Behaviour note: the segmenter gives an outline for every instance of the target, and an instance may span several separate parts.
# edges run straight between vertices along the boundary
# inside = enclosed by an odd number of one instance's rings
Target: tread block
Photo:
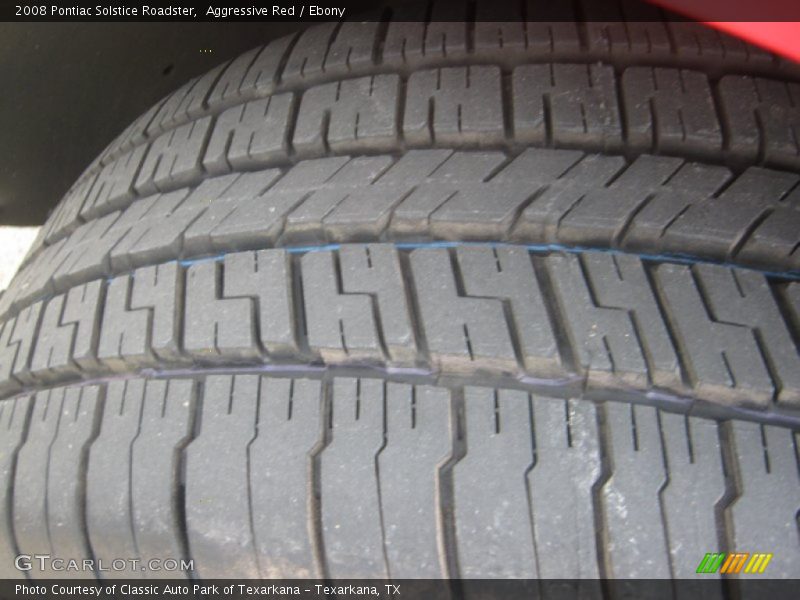
[[[297,34],[292,34],[272,41],[263,48],[248,69],[241,85],[241,93],[251,97],[266,95],[272,93],[281,76],[284,59],[297,39]]]
[[[22,383],[31,383],[30,364],[36,341],[36,335],[44,302],[36,302],[20,311],[13,321],[9,321],[4,329],[4,337],[7,343],[3,349],[3,374]]]
[[[377,178],[377,184],[391,186],[408,186],[409,190],[416,184],[431,180],[456,183],[461,182],[480,181],[492,171],[495,166],[503,162],[504,156],[501,152],[487,153],[459,152],[447,149],[411,149],[398,159]]]
[[[467,29],[465,21],[467,16],[466,6],[456,3],[445,3],[430,4],[430,16],[428,16],[428,7],[423,3],[411,3],[397,8],[388,26],[383,46],[382,57],[384,64],[394,67],[405,67],[412,68],[439,62],[448,57],[464,57],[468,54]]]
[[[206,208],[185,230],[182,249],[185,254],[202,254],[218,247],[228,251],[250,249],[268,242],[274,243],[281,231],[286,213],[298,203],[302,196],[301,192],[271,193],[270,189],[281,176],[276,168],[264,171],[218,177],[206,181],[208,192],[205,196],[210,202],[204,201],[203,196],[196,193],[192,199]]]
[[[600,65],[574,65],[553,64],[549,65],[524,65],[513,70],[513,82],[514,130],[517,140],[527,143],[543,143],[552,141],[556,146],[579,146],[585,148],[608,150],[622,148],[622,135],[613,67]]]
[[[117,244],[127,235],[131,228],[141,221],[152,207],[158,196],[139,200],[124,210],[115,211],[82,225],[70,236],[62,241],[59,251],[53,258],[57,258],[58,266],[47,274],[52,280],[56,287],[80,282],[87,277],[97,277],[105,273],[110,263],[108,256]],[[175,193],[170,197],[175,198],[180,194]],[[170,204],[169,196],[164,203]]]
[[[663,237],[663,249],[672,252],[686,252],[687,247],[695,255],[721,259],[730,259],[741,240],[745,240],[755,226],[776,206],[778,202],[796,186],[800,180],[797,175],[751,167],[740,176],[720,195],[694,205],[679,215],[666,231]]]
[[[759,47],[751,45],[736,37],[708,27],[701,23],[689,21],[671,21],[666,23],[666,27],[670,32],[672,41],[675,47],[675,53],[682,58],[691,58],[699,64],[702,57],[712,58],[716,64],[739,64],[753,67],[768,65],[778,58],[771,53]]]
[[[478,578],[487,571],[499,578],[533,578],[537,576],[534,543],[526,476],[534,463],[531,433],[530,396],[524,392],[507,390],[496,391],[489,388],[467,387],[464,391],[465,434],[468,452],[452,467],[456,548],[461,578]]]
[[[446,249],[426,248],[413,250],[409,258],[416,292],[422,331],[433,366],[443,370],[462,372],[472,372],[476,369],[495,369],[512,372],[517,370],[518,364],[502,300],[498,298],[480,298],[464,297],[459,291],[451,256]]]
[[[800,130],[800,85],[782,81],[738,75],[727,75],[719,81],[719,95],[721,108],[729,136],[729,150],[734,157],[746,161],[762,160],[768,164],[795,170],[800,164],[800,145],[797,140]]]
[[[174,207],[179,205],[185,196],[185,191],[177,191],[163,196],[154,196],[136,202],[124,211],[111,213],[78,229],[73,236],[67,238],[63,251],[67,256],[53,276],[53,282],[56,287],[81,283],[89,278],[102,276],[114,269],[130,269],[131,262],[126,255],[122,255],[123,249],[137,243],[139,239],[149,234],[150,227],[158,227],[159,223],[155,219],[156,214],[167,223],[160,223],[162,227],[171,225],[175,227],[185,226],[180,219],[173,218],[172,214]],[[173,256],[165,256],[169,251],[177,252],[177,245],[168,243],[178,234],[175,230],[169,231],[164,230],[164,251],[151,253],[152,258],[169,260]]]
[[[312,475],[314,457],[323,444],[324,403],[321,382],[304,379],[270,379],[264,378],[260,388],[257,436],[249,448],[250,480],[253,508],[253,528],[261,578],[311,578],[320,576],[314,553],[314,533],[313,522],[317,503]]]
[[[526,22],[528,49],[538,54],[545,54],[550,55],[554,58],[571,58],[579,56],[581,51],[581,35],[572,5],[568,4],[553,3],[553,4],[536,6],[536,14],[548,14],[552,15],[542,21]]]
[[[776,265],[784,265],[789,269],[796,271],[800,270],[800,254],[797,250],[800,246],[800,211],[792,208],[778,206],[771,211],[744,242],[744,244],[736,254],[736,259],[742,263],[770,269],[774,269]]]
[[[123,371],[134,365],[155,364],[155,358],[171,361],[180,361],[179,337],[176,313],[180,287],[180,270],[176,262],[139,268],[130,275],[118,277],[109,281],[106,288],[103,316],[98,343],[98,360],[112,369]]]
[[[133,149],[104,166],[93,181],[91,187],[88,191],[80,209],[80,217],[85,220],[93,219],[108,213],[110,209],[119,208],[128,204],[135,196],[134,184],[142,164],[149,153],[146,144]]]
[[[288,135],[293,94],[280,94],[248,102],[228,109],[217,118],[203,160],[203,166],[212,174],[226,173],[233,169],[243,169],[283,162],[288,154]]]
[[[157,114],[147,131],[151,131],[156,123],[161,131],[174,127],[191,119],[200,118],[207,110],[207,99],[213,88],[229,66],[232,61],[228,61],[218,65],[191,82],[174,111],[160,120]],[[170,103],[168,102],[162,105],[162,110],[168,108]]]
[[[408,181],[398,181],[396,169],[406,170],[407,165],[392,162],[385,157],[363,157],[351,161],[347,167],[355,173],[361,171],[361,176],[369,185],[359,189],[349,185],[329,185],[313,193],[290,215],[287,232],[292,239],[309,239],[339,241],[375,240],[387,226],[393,208],[421,176],[415,172]]]
[[[59,271],[68,264],[68,260],[74,252],[72,245],[73,237],[62,240],[51,246],[38,257],[39,261],[31,266],[37,267],[26,271],[23,279],[20,283],[21,293],[15,300],[30,299],[34,293],[40,294],[51,291],[57,283],[59,276]],[[102,223],[92,223],[99,225],[106,226],[115,216],[110,216],[106,222],[105,217]],[[76,236],[82,233],[80,228],[75,232]]]
[[[182,274],[178,264],[173,262],[165,264],[139,268],[132,273],[134,281],[130,301],[131,310],[146,308],[151,309],[151,334],[149,340],[150,347],[157,357],[167,360],[177,360],[180,356],[178,314],[180,306],[182,287]]]
[[[459,247],[456,253],[466,295],[483,298],[495,297],[502,300],[510,328],[515,332],[523,364],[527,370],[552,377],[564,376],[566,369],[559,354],[557,338],[551,322],[540,285],[536,277],[529,253],[526,249],[519,248]]]
[[[481,66],[446,68],[413,72],[408,80],[403,130],[406,141],[412,145],[427,145],[435,142],[447,144],[472,143],[484,147],[503,143],[504,133],[500,71],[497,67]]]
[[[188,266],[186,270],[183,347],[192,356],[202,359],[251,359],[260,356],[255,329],[257,316],[255,312],[254,299],[250,297],[232,297],[227,290],[222,264],[215,262],[200,262]]]
[[[35,378],[40,381],[48,381],[63,375],[75,369],[85,370],[96,366],[95,350],[104,288],[98,280],[73,288],[65,294],[59,295],[48,302],[44,311],[31,360],[31,371],[36,373]]]
[[[86,528],[84,499],[89,448],[97,434],[102,413],[104,389],[98,386],[70,387],[65,392],[56,434],[48,450],[46,501],[47,515],[47,533],[49,537],[53,556],[73,559],[79,562],[92,556]],[[60,571],[60,577],[79,578],[86,576],[79,571]]]
[[[445,576],[446,557],[442,548],[440,482],[440,471],[452,454],[453,428],[451,417],[451,398],[448,389],[390,383],[387,386],[386,409],[386,445],[378,457],[377,468],[380,474],[380,483],[386,554],[390,576],[398,578],[441,578]]]
[[[94,557],[109,565],[117,558],[140,559],[136,543],[136,535],[133,529],[131,475],[132,449],[139,432],[144,394],[145,382],[141,378],[122,381],[111,381],[106,388],[105,407],[98,435],[90,448],[86,481],[86,525]],[[111,570],[103,574],[104,578],[138,578],[143,576],[141,570],[129,568],[124,570]]]
[[[718,321],[750,328],[755,334],[762,354],[776,385],[776,402],[787,406],[800,407],[800,356],[784,320],[767,278],[757,272],[727,268],[715,265],[696,265],[695,272],[704,294],[709,310]]]
[[[537,190],[535,186],[528,187],[517,183],[505,183],[494,181],[488,183],[465,186],[449,195],[440,206],[435,209],[429,218],[431,231],[434,236],[449,240],[496,239],[505,237],[522,208],[534,195]],[[486,198],[491,198],[492,202],[487,205]]]
[[[587,280],[579,256],[562,254],[550,256],[544,259],[552,284],[558,307],[564,316],[563,320],[571,346],[581,369],[585,371],[589,386],[612,387],[627,384],[638,387],[647,387],[649,372],[644,350],[640,344],[633,315],[635,307],[620,307],[616,305],[619,299],[609,288],[614,285],[626,285],[619,262],[615,263],[613,257],[603,257],[593,262],[595,278]],[[628,284],[640,288],[645,282],[643,270],[638,260],[633,258],[631,262],[625,265],[629,278]],[[598,300],[591,287],[593,281],[606,291],[605,300],[611,300],[610,306]],[[663,330],[657,332],[654,341],[662,354],[668,341],[662,337]],[[650,302],[643,302],[642,310],[650,316],[658,311],[651,297]],[[676,363],[674,358],[667,355],[667,375],[675,377]],[[604,278],[613,278],[612,282],[603,282]]]
[[[153,262],[170,260],[180,255],[183,233],[204,210],[209,200],[202,197],[203,186],[187,196],[185,190],[180,190],[159,196],[137,223],[133,224],[122,240],[109,252],[112,268],[120,270],[148,264]]]
[[[346,294],[369,294],[373,298],[372,302],[380,327],[381,340],[391,361],[398,364],[413,364],[417,357],[416,341],[398,251],[392,246],[380,244],[344,246],[338,251],[342,290]]]
[[[579,6],[583,17],[586,21],[586,43],[590,53],[600,56],[627,54],[634,55],[668,55],[672,50],[663,15],[655,6],[627,2],[600,4],[587,0],[581,0]]]
[[[299,163],[299,169],[293,168],[283,175],[270,190],[275,193],[302,191],[307,193],[312,190],[331,188],[359,188],[366,182],[370,182],[376,175],[375,170],[382,172],[387,161],[386,157],[359,157],[352,159],[345,156],[341,157],[331,157],[307,160]]]
[[[670,264],[661,264],[654,268],[654,279],[692,386],[698,395],[716,398],[723,404],[735,404],[764,409],[770,404],[775,390],[752,329],[720,320],[710,313],[697,277],[698,270],[685,266]]]
[[[128,145],[134,145],[144,140],[154,138],[164,132],[165,126],[169,128],[169,123],[174,122],[172,118],[181,102],[199,81],[200,77],[196,76],[187,81],[177,89],[163,97],[149,112],[148,118],[142,118],[133,131],[125,131]]]
[[[376,10],[360,13],[360,21],[343,21],[325,56],[324,67],[326,76],[345,76],[365,70],[373,65],[378,54],[379,36],[381,29],[381,14]]]
[[[200,76],[194,77],[164,99],[154,116],[149,122],[144,133],[147,138],[153,138],[186,121],[189,117],[189,107],[193,108],[192,112],[197,114],[197,108],[202,108],[202,104],[211,87],[227,64],[225,63]]]
[[[482,59],[488,59],[511,66],[535,57],[561,58],[565,59],[579,56],[581,43],[574,8],[571,3],[545,3],[527,0],[520,3],[499,3],[483,1],[477,3],[474,21],[473,54]]]
[[[638,149],[674,153],[681,152],[698,156],[711,156],[722,150],[722,135],[707,77],[703,73],[678,69],[632,67],[625,70],[622,76],[622,93],[625,106],[625,124],[630,146]]]
[[[420,57],[414,57],[414,52],[418,48],[410,48],[406,44],[406,49],[410,58],[408,62],[411,67],[431,61],[439,62],[448,57],[460,57],[465,58],[469,51],[469,35],[467,23],[467,7],[458,3],[449,3],[445,2],[434,4],[431,8],[429,21],[417,24],[422,25],[424,33]]]
[[[309,349],[321,356],[325,362],[342,362],[364,360],[381,360],[384,354],[381,337],[378,330],[380,317],[375,308],[375,300],[369,293],[348,293],[343,286],[344,271],[341,257],[333,252],[309,252],[300,259],[305,317]],[[399,269],[396,276],[388,278],[387,284],[392,287],[380,296],[398,291]],[[386,264],[398,266],[397,260]]]
[[[367,77],[346,80],[313,87],[303,94],[297,116],[297,121],[292,138],[293,147],[300,156],[323,153],[327,151],[342,152],[369,150],[374,151],[390,151],[396,146],[398,138],[398,128],[399,77],[395,75],[375,75]]]
[[[207,102],[210,107],[220,109],[235,103],[241,101],[245,92],[242,88],[243,81],[249,70],[266,47],[262,46],[250,50],[238,56],[230,62],[221,74],[208,95]]]
[[[189,184],[202,174],[200,163],[211,129],[213,117],[204,117],[198,120],[187,123],[160,136],[152,142],[138,174],[134,186],[137,193],[141,195],[154,193],[158,191],[165,191]]]
[[[767,572],[770,578],[796,578],[800,572],[800,546],[797,539],[797,515],[800,508],[800,472],[798,468],[797,435],[788,429],[740,421],[736,421],[731,424],[730,434],[738,467],[736,471],[739,495],[728,509],[732,530],[733,548],[773,553]]]
[[[260,345],[271,355],[296,355],[298,350],[295,335],[295,311],[291,289],[289,255],[284,249],[272,249],[253,252],[228,254],[224,260],[224,288],[226,297],[248,297],[253,298]]]
[[[11,579],[19,576],[19,572],[14,567],[14,560],[19,554],[16,544],[13,528],[14,524],[12,508],[15,472],[18,452],[25,441],[33,402],[30,395],[0,402],[0,577]]]
[[[601,465],[596,408],[589,402],[541,397],[534,397],[532,405],[535,464],[527,476],[539,573],[542,578],[581,579],[599,577],[597,548],[593,541],[596,535],[592,490],[600,476]]]
[[[646,190],[612,186],[608,188],[589,191],[582,196],[569,212],[560,221],[558,229],[558,239],[561,243],[574,245],[589,244],[604,247],[616,247],[623,236],[630,220],[652,197]]]
[[[709,552],[717,552],[721,550],[716,518],[716,506],[725,497],[726,487],[718,425],[714,421],[685,416],[661,411],[659,415],[669,480],[660,497],[669,544],[671,576],[678,579],[691,579],[695,577],[699,558]],[[722,599],[722,589],[709,586],[703,593]]]
[[[65,233],[72,233],[81,223],[80,217],[82,209],[98,174],[88,175],[84,173],[70,189],[55,209],[40,233],[40,237],[32,244],[32,248],[39,246],[42,240],[52,243],[57,238],[53,234],[58,231],[60,238]]]
[[[660,437],[658,411],[652,407],[610,402],[605,404],[607,433],[610,440],[609,449],[611,464],[611,475],[601,490],[607,529],[608,577],[619,579],[644,577],[663,579],[670,578],[668,542],[662,521],[659,492],[667,480]]]
[[[589,289],[599,306],[627,311],[635,330],[637,340],[629,340],[630,344],[640,346],[642,355],[646,361],[652,384],[666,388],[677,389],[682,387],[681,373],[678,359],[643,264],[636,256],[592,253],[584,255],[581,260]],[[571,260],[578,257],[567,257]]]
[[[0,331],[0,392],[4,394],[12,393],[20,389],[21,383],[16,377],[17,374],[28,370],[30,355],[34,338],[35,329],[38,323],[42,303],[36,303],[23,310],[20,314],[3,322]]]
[[[72,252],[79,259],[67,269],[70,278],[79,280],[92,272],[104,275],[110,272],[128,271],[140,266],[173,260],[181,254],[183,232],[203,210],[204,206],[192,201],[198,191],[188,195],[186,189],[148,198],[122,213],[101,237],[98,245],[94,245],[93,235],[84,240],[83,247]]]
[[[475,18],[472,44],[474,53],[479,56],[489,58],[501,63],[512,61],[518,53],[523,54],[527,52],[527,43],[525,27],[523,21],[522,3],[518,4],[512,4],[477,2],[475,8]],[[513,49],[513,53],[502,50]]]
[[[284,68],[281,74],[281,83],[285,86],[298,86],[325,74],[325,60],[341,23],[330,22],[317,25],[306,29],[298,34],[297,41],[293,44]]]
[[[205,381],[199,432],[186,449],[186,521],[189,545],[195,562],[195,571],[203,579],[232,577],[239,578],[257,578],[259,574],[257,558],[251,527],[251,502],[249,489],[248,452],[251,442],[256,436],[256,423],[260,378],[256,376],[242,375],[238,376],[208,376]]]
[[[530,242],[557,242],[559,238],[558,230],[561,221],[586,194],[597,186],[608,182],[625,167],[625,161],[620,157],[603,156],[598,154],[583,156],[578,151],[558,150],[527,150],[517,160],[531,153],[531,158],[541,153],[548,152],[557,153],[563,163],[562,171],[554,174],[550,181],[541,182],[547,184],[521,212],[512,232],[513,239]],[[531,173],[538,173],[537,168],[524,175],[526,181],[531,178]],[[539,161],[534,159],[530,167],[536,167]],[[524,166],[526,160],[519,166]]]
[[[107,272],[110,252],[128,233],[136,218],[143,217],[156,198],[150,198],[139,201],[123,212],[116,211],[79,227],[71,236],[63,240],[58,252],[50,256],[54,263],[54,268],[46,270],[44,275],[52,280],[55,288],[82,283],[89,278],[102,276]]]
[[[385,230],[392,215],[393,208],[402,201],[404,190],[382,185],[373,185],[363,191],[356,190],[341,195],[333,190],[326,200],[324,192],[316,194],[306,202],[301,210],[305,210],[307,205],[317,204],[318,208],[332,206],[321,218],[324,239],[337,242],[356,241],[369,241],[381,237],[381,233]]]
[[[557,234],[559,242],[569,244],[616,247],[625,235],[631,223],[657,192],[663,192],[671,177],[677,174],[681,167],[680,159],[664,157],[641,156],[636,159],[611,185],[587,191],[559,221]]]
[[[377,467],[379,454],[385,444],[384,417],[386,402],[384,380],[340,378],[334,380],[330,410],[329,442],[320,455],[321,527],[327,561],[327,575],[332,578],[387,578],[388,574],[384,556],[384,534],[381,513],[381,500]]]
[[[397,7],[397,11],[393,11],[392,19],[388,24],[384,38],[381,59],[385,65],[397,68],[406,67],[409,59],[417,61],[424,58],[424,51],[425,33],[423,24],[426,20],[427,6],[420,3],[413,2]]]
[[[181,481],[184,448],[192,436],[197,401],[194,381],[174,379],[146,381],[139,431],[131,449],[131,485],[132,525],[139,554],[142,560],[173,558],[177,560],[189,558],[184,530],[182,524],[186,490]],[[186,575],[183,571],[148,571],[148,577],[178,578]]]
[[[620,246],[628,250],[652,253],[664,251],[664,238],[668,233],[671,226],[683,213],[716,194],[733,176],[729,170],[723,167],[705,165],[697,163],[683,163],[679,168],[662,180],[657,188],[648,190],[648,197],[645,203],[636,207],[636,212],[625,215],[623,235],[617,241]],[[631,187],[649,186],[653,179],[644,172],[640,176],[626,180]],[[666,163],[674,160],[664,157],[639,157],[633,165],[645,162],[662,161]],[[722,213],[716,213],[715,217],[720,218]]]
[[[328,235],[328,225],[324,222],[333,211],[342,203],[353,198],[353,203],[358,204],[364,201],[366,211],[372,212],[376,209],[369,205],[376,197],[368,191],[362,191],[327,186],[313,191],[298,192],[293,201],[291,211],[286,218],[285,232],[283,237],[284,241],[305,242],[324,242],[336,235]],[[378,196],[378,200],[385,205],[376,207],[378,214],[386,210],[385,198]],[[370,227],[375,227],[374,223],[368,218],[362,218]],[[332,229],[334,233],[337,228],[334,221]],[[394,201],[390,198],[389,205]]]
[[[505,156],[499,152],[459,152],[411,150],[392,167],[379,181],[380,186],[390,181],[396,187],[403,187],[403,198],[392,212],[390,230],[396,237],[403,237],[429,234],[432,214],[450,198],[459,193],[460,189],[485,181],[505,160]],[[438,235],[448,235],[449,227],[440,227]],[[407,176],[402,178],[397,176],[403,169],[408,171]]]
[[[34,396],[29,428],[25,441],[18,451],[13,491],[13,527],[19,552],[25,554],[52,554],[53,550],[48,531],[48,473],[50,457],[50,449],[55,439],[67,388],[55,388],[50,390],[37,392]],[[49,574],[38,569],[30,576]]]

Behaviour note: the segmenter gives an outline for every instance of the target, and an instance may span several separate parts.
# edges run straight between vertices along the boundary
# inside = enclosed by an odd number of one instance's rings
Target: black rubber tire
[[[91,165],[54,212],[0,305],[0,574],[14,577],[13,557],[21,553],[70,558],[191,558],[196,577],[528,577],[691,578],[707,552],[770,553],[764,577],[800,577],[798,433],[800,426],[800,157],[793,133],[800,118],[797,67],[691,24],[668,22],[594,23],[436,22],[436,5],[427,24],[394,14],[379,22],[327,24],[254,50],[185,85],[137,120]]]

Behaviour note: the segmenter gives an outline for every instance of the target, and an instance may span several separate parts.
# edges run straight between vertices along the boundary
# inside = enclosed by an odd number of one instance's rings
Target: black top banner
[[[324,6],[317,4],[294,3],[281,0],[267,4],[235,4],[224,2],[213,2],[205,5],[177,2],[160,4],[144,2],[72,2],[68,4],[22,3],[4,6],[3,16],[4,20],[37,21],[165,21],[202,22],[225,21],[278,21],[301,20],[316,21],[344,19],[352,13],[352,3]]]
[[[102,22],[257,22],[355,20],[367,21],[398,20],[417,22],[478,21],[509,22],[557,22],[561,21],[612,22],[616,21],[641,22],[686,19],[680,14],[702,14],[706,20],[723,21],[800,21],[800,3],[795,0],[739,0],[735,1],[703,0],[435,0],[382,0],[370,2],[362,0],[319,0],[313,3],[302,0],[209,0],[205,2],[193,2],[182,0],[151,1],[147,0],[0,0],[0,21],[19,22],[97,21]]]
[[[168,2],[127,1],[69,0],[65,2],[51,2],[19,0],[13,4],[4,1],[0,5],[0,20],[28,22],[88,21],[111,22],[191,22],[299,21],[325,21],[345,19],[352,16],[353,10],[363,10],[363,3],[344,1],[338,4],[316,4],[295,2],[290,0],[273,0],[269,3],[212,1],[206,4],[186,2],[179,0]]]

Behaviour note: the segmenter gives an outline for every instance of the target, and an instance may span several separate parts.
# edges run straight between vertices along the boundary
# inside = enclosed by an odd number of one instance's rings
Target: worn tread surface
[[[65,509],[86,511],[89,527],[77,527],[70,543],[103,558],[120,547],[144,564],[169,550],[174,558],[194,561],[194,572],[180,574],[211,578],[235,572],[242,577],[401,577],[414,574],[418,564],[428,577],[534,577],[585,578],[690,577],[705,553],[727,547],[769,549],[774,554],[767,573],[783,577],[799,576],[795,515],[800,505],[800,476],[792,431],[781,427],[715,421],[617,401],[597,403],[577,397],[564,399],[516,390],[475,386],[455,387],[348,376],[214,375],[162,379],[138,378],[37,392],[19,401],[11,418],[16,453],[10,457],[13,501],[0,505],[6,544],[15,543],[21,552],[61,548],[57,530]],[[154,431],[153,412],[181,421],[198,419],[196,428],[162,441],[160,450],[175,456],[176,467],[152,472],[153,496],[147,498],[126,485],[126,475],[138,472],[145,430]],[[175,514],[168,521],[130,519],[144,510]],[[288,455],[285,435],[300,434],[303,451]],[[106,440],[124,430],[127,443],[111,445]],[[765,512],[765,494],[772,493],[781,491]],[[160,572],[119,573],[125,576],[160,576]],[[280,519],[271,518],[277,502],[283,504]],[[73,451],[55,452],[70,439]],[[120,472],[109,478],[109,467],[117,463]],[[106,503],[116,497],[120,510]]]

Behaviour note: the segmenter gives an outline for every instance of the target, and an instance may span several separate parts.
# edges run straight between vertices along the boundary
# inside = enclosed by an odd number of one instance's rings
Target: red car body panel
[[[721,30],[800,63],[800,2],[794,0],[650,0],[652,3]]]

